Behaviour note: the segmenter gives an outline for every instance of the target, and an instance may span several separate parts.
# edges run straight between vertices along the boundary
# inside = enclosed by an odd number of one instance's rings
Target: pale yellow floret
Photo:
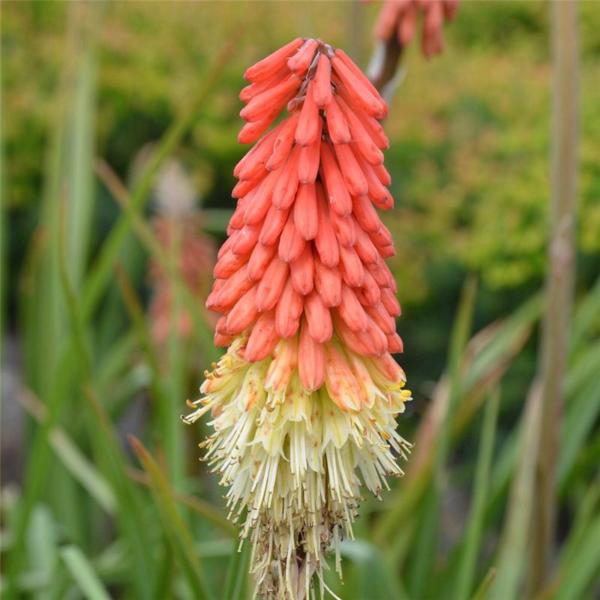
[[[336,570],[340,570],[339,545],[343,538],[350,537],[363,486],[377,496],[387,487],[386,477],[403,474],[396,458],[406,456],[410,446],[396,431],[395,415],[404,411],[404,404],[411,399],[410,391],[403,389],[404,381],[389,381],[371,358],[359,357],[335,341],[334,351],[341,361],[326,372],[331,378],[316,392],[308,392],[302,387],[297,370],[297,340],[281,340],[272,357],[256,363],[248,363],[242,357],[245,341],[242,336],[235,341],[200,388],[205,397],[193,403],[196,410],[184,419],[190,424],[211,410],[214,432],[203,445],[206,449],[205,459],[215,473],[219,473],[221,485],[228,487],[227,502],[232,520],[244,519],[240,536],[252,543],[252,567],[259,595],[266,598],[289,598],[306,597],[312,575],[316,574],[322,584],[326,550],[333,548],[336,555]],[[336,401],[329,394],[334,389]]]

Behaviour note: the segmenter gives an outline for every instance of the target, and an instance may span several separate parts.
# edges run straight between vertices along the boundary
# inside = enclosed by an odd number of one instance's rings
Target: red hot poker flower
[[[196,409],[186,420],[192,422],[211,410],[215,432],[206,442],[208,462],[221,473],[234,517],[247,511],[241,537],[251,537],[254,549],[252,567],[261,596],[291,598],[301,596],[315,571],[321,580],[325,551],[351,532],[363,485],[377,495],[386,485],[384,476],[402,474],[394,456],[407,454],[408,444],[395,432],[395,418],[412,395],[404,388],[404,373],[390,355],[403,349],[394,323],[401,310],[395,296],[395,281],[384,260],[395,253],[391,236],[376,212],[394,206],[388,189],[390,177],[382,162],[388,141],[379,122],[387,113],[386,103],[365,76],[344,52],[315,39],[296,39],[248,69],[244,75],[250,83],[239,96],[246,105],[240,115],[247,121],[239,136],[240,143],[256,143],[235,168],[237,205],[214,269],[215,282],[206,307],[223,315],[216,326],[215,343],[230,348],[200,389],[205,396],[191,405]]]

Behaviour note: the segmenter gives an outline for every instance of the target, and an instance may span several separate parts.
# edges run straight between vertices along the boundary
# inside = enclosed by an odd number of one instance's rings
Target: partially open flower
[[[240,133],[240,142],[257,142],[234,169],[239,180],[232,193],[239,199],[214,270],[216,280],[206,306],[222,315],[216,326],[215,343],[230,348],[201,386],[203,397],[191,404],[195,411],[184,419],[190,424],[210,411],[214,433],[203,443],[205,458],[229,489],[227,497],[232,519],[245,519],[240,536],[252,540],[252,567],[260,596],[271,598],[305,598],[315,573],[322,586],[326,551],[333,546],[339,571],[339,540],[351,535],[363,485],[378,497],[388,477],[403,473],[395,460],[406,455],[410,445],[397,434],[395,419],[412,395],[404,389],[405,375],[390,354],[403,351],[394,323],[401,310],[395,296],[395,281],[384,260],[394,253],[392,238],[374,208],[390,209],[394,202],[387,188],[391,180],[382,160],[388,141],[379,122],[388,112],[384,100],[347,55],[318,40],[297,39],[248,69],[245,76],[251,82],[239,95],[246,104],[241,114],[248,121]],[[269,130],[272,123],[286,107],[289,114]]]
[[[455,15],[458,5],[458,0],[385,0],[377,21],[375,32],[377,37],[383,41],[387,41],[396,36],[401,47],[407,46],[416,34],[419,20],[422,20],[421,39],[422,53],[428,58],[437,53],[441,52],[443,48],[443,27],[444,21],[451,20]]]

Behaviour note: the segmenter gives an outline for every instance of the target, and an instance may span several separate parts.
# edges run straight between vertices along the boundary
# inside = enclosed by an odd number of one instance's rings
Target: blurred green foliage
[[[393,149],[388,154],[399,209],[390,219],[400,246],[397,268],[405,303],[422,300],[435,287],[426,271],[431,262],[454,261],[466,269],[478,272],[492,289],[523,289],[543,276],[548,187],[549,93],[550,70],[545,2],[487,2],[484,9],[469,1],[461,7],[460,16],[448,29],[446,53],[428,63],[412,48],[408,54],[408,76],[395,97],[388,124]],[[230,206],[231,170],[243,150],[235,143],[240,124],[238,94],[245,65],[300,31],[347,46],[348,11],[335,3],[320,3],[318,7],[291,2],[284,6],[268,3],[183,3],[174,10],[166,3],[119,3],[104,7],[98,42],[98,116],[96,150],[124,177],[135,155],[143,145],[156,139],[174,118],[185,110],[214,48],[233,36],[237,41],[235,55],[226,68],[221,81],[178,150],[208,206]],[[5,109],[13,117],[7,121],[5,134],[8,157],[9,206],[22,214],[38,201],[49,125],[58,117],[61,62],[67,59],[62,41],[68,27],[67,4],[10,3],[5,6],[3,30]],[[600,16],[592,3],[582,3],[582,131],[581,210],[586,216],[579,225],[579,247],[584,257],[597,256],[600,249],[600,169],[596,158],[600,127],[600,88],[592,83],[600,78]],[[370,20],[360,27],[368,34],[375,6],[360,7]]]

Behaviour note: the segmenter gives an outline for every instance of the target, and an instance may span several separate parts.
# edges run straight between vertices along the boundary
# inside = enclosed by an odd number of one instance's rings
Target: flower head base
[[[406,455],[409,446],[395,431],[395,417],[410,397],[403,372],[389,353],[402,352],[402,341],[396,332],[395,319],[400,313],[394,279],[384,260],[394,254],[392,237],[375,210],[392,208],[394,202],[387,188],[391,180],[382,160],[388,141],[379,122],[387,113],[387,105],[372,85],[345,53],[315,39],[296,39],[245,71],[250,84],[239,95],[246,105],[240,114],[247,122],[238,136],[241,143],[257,142],[233,171],[239,180],[232,193],[239,199],[214,269],[216,280],[206,306],[222,315],[216,326],[215,343],[230,348],[201,387],[203,398],[191,404],[195,411],[184,420],[191,423],[210,411],[214,433],[204,444],[205,458],[229,489],[227,496],[232,519],[246,518],[240,535],[253,541],[252,565],[261,597],[304,598],[314,572],[321,581],[327,547],[335,546],[339,571],[339,541],[351,533],[363,486],[378,496],[386,485],[385,476],[402,474],[395,458]],[[270,125],[287,106],[287,115],[269,131]]]
[[[327,355],[336,357],[328,365],[325,385],[316,391],[308,391],[302,385],[298,372],[298,336],[278,342],[274,355],[252,364],[243,358],[247,338],[240,336],[232,345],[202,386],[203,398],[191,404],[196,410],[184,420],[194,422],[209,410],[213,417],[210,424],[216,432],[202,444],[206,449],[205,459],[221,477],[220,484],[230,487],[226,497],[231,517],[236,521],[246,512],[241,537],[251,539],[254,551],[252,561],[260,595],[296,598],[301,588],[307,586],[313,572],[322,580],[326,549],[333,545],[339,571],[339,543],[345,536],[352,536],[352,524],[360,501],[362,484],[378,497],[387,484],[384,477],[403,474],[394,457],[407,455],[409,444],[396,433],[395,415],[404,411],[404,403],[410,399],[400,367],[390,358],[365,358],[351,351],[338,339],[327,343]]]

